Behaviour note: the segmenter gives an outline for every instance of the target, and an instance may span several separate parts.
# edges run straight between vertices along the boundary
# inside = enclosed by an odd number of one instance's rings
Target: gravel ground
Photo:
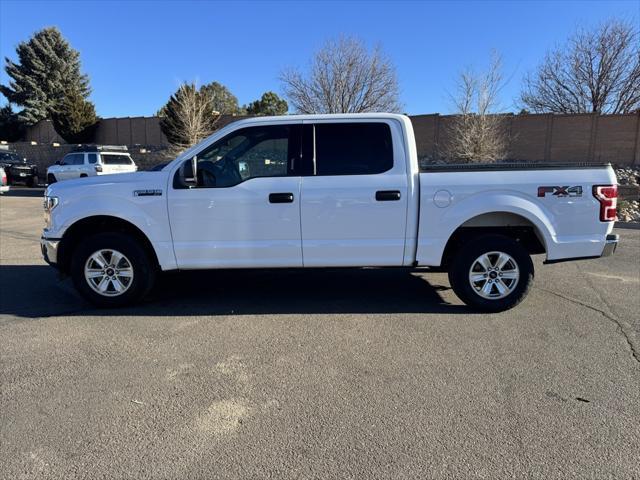
[[[640,201],[636,200],[626,200],[620,202],[618,210],[618,220],[624,222],[640,222]],[[625,168],[616,168],[616,175],[620,185],[631,185],[638,186],[640,179],[640,169],[627,167]]]
[[[0,479],[152,478],[173,479],[319,478],[326,479],[523,478],[562,479],[640,478],[640,297],[640,230],[615,230],[623,238],[617,253],[610,258],[545,266],[536,258],[537,279],[529,298],[516,309],[496,315],[475,314],[462,305],[451,292],[444,274],[387,269],[307,271],[191,273],[166,276],[147,304],[110,312],[92,309],[40,259],[38,239],[42,223],[41,200],[12,195],[0,200]]]

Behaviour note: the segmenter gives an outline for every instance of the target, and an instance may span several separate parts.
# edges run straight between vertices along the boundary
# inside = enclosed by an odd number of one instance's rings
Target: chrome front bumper
[[[601,257],[607,257],[613,255],[617,247],[619,240],[619,235],[615,234],[609,234],[606,238],[605,245]]]
[[[45,261],[51,265],[57,264],[58,248],[60,240],[56,239],[49,239],[41,237],[41,250]]]

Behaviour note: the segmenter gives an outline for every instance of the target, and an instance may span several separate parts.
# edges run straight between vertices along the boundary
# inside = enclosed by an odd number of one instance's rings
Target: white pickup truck
[[[49,185],[44,199],[46,226],[40,243],[45,260],[71,276],[81,295],[101,306],[119,306],[138,300],[150,290],[159,271],[234,268],[386,267],[434,267],[447,269],[453,290],[468,306],[487,311],[503,311],[523,301],[535,276],[530,254],[546,254],[546,263],[612,255],[619,238],[611,233],[616,215],[617,185],[611,166],[499,165],[436,166],[420,170],[411,122],[407,116],[388,114],[348,114],[266,117],[238,121],[223,128],[158,171],[101,176]]]

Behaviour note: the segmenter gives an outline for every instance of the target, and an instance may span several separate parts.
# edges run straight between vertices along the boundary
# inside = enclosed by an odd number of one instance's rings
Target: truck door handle
[[[294,197],[293,193],[273,193],[269,194],[269,202],[272,203],[293,203],[294,199]]]
[[[400,191],[396,190],[390,190],[388,191],[377,191],[375,197],[377,202],[378,201],[396,201],[400,200],[401,196],[401,195]]]

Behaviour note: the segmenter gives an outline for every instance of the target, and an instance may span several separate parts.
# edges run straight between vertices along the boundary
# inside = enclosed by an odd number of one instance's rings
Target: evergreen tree
[[[0,140],[12,142],[19,140],[24,132],[24,125],[18,120],[17,115],[12,109],[11,105],[7,103],[4,107],[0,108]]]
[[[18,63],[5,57],[5,71],[10,78],[9,85],[0,85],[0,92],[12,103],[24,108],[18,114],[18,119],[28,125],[34,124],[43,119],[51,118],[64,96],[63,92],[74,91],[83,99],[87,99],[90,92],[88,77],[80,72],[79,52],[72,48],[55,26],[38,31],[28,41],[20,43],[16,49]]]
[[[261,98],[251,103],[245,107],[248,114],[253,115],[258,115],[273,116],[286,114],[288,110],[288,105],[286,100],[280,98],[276,93],[270,91],[263,94]]]
[[[217,82],[212,82],[212,83],[201,86],[201,92],[209,97],[213,110],[217,112],[221,115],[234,115],[242,113],[236,96],[233,95],[227,87]]]
[[[71,90],[65,94],[58,104],[56,111],[52,113],[52,119],[53,125],[57,133],[69,143],[75,143],[92,142],[93,130],[97,123],[97,118],[94,105],[83,96],[82,92],[75,90]]]

